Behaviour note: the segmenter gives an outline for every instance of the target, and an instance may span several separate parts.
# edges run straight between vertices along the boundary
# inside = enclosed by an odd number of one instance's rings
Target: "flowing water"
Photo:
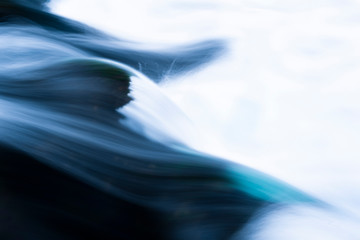
[[[5,239],[81,239],[91,237],[103,239],[358,239],[358,195],[355,190],[359,179],[357,175],[358,110],[357,102],[357,11],[360,7],[356,1],[305,1],[288,3],[281,1],[151,1],[136,0],[128,3],[115,1],[76,1],[58,0],[50,3],[50,12],[83,22],[89,26],[50,14],[41,4],[46,1],[0,1],[1,24],[0,29],[0,86],[1,198],[0,203],[1,217],[0,238]],[[268,173],[281,181],[257,170]]]

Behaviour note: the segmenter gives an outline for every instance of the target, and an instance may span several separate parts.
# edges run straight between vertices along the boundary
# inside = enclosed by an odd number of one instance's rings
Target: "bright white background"
[[[360,149],[360,1],[356,0],[237,0],[198,0],[194,1],[180,0],[134,0],[130,1],[110,0],[56,0],[51,5],[54,12],[86,23],[122,38],[146,43],[169,44],[187,43],[212,38],[222,38],[229,41],[229,51],[222,58],[198,72],[186,75],[162,86],[167,94],[182,108],[207,141],[203,148],[207,151],[256,168],[272,174],[313,194],[355,211],[360,200]]]

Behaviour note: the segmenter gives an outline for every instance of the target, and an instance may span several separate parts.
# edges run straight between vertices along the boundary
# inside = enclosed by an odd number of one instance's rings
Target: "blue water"
[[[0,141],[1,145],[0,204],[1,216],[0,239],[7,239],[120,239],[282,239],[277,236],[298,236],[308,228],[280,227],[284,223],[297,227],[297,222],[318,223],[327,231],[329,219],[338,219],[334,224],[346,226],[349,230],[339,234],[340,238],[352,231],[356,216],[339,209],[328,201],[247,166],[228,160],[216,147],[221,145],[216,134],[206,133],[206,126],[216,126],[217,122],[208,113],[208,109],[229,109],[225,100],[228,91],[214,85],[214,78],[236,76],[219,65],[226,54],[231,54],[234,44],[224,35],[195,37],[186,43],[179,41],[177,45],[146,43],[128,40],[131,35],[112,37],[108,29],[103,32],[77,22],[51,14],[37,1],[2,1],[0,5],[1,23],[0,40],[1,44],[0,95]],[[259,118],[262,107],[255,101],[241,100],[238,106],[247,117],[240,126],[250,125]],[[202,81],[201,70],[206,67],[214,70],[204,71],[211,87],[204,88],[213,98],[210,106],[200,105],[202,92],[194,93]],[[174,92],[176,87],[188,89],[194,95],[186,101],[179,101],[179,92]],[[170,8],[175,7],[181,12],[191,8],[192,4],[165,5]],[[208,12],[219,6],[204,3],[195,7]],[[243,135],[250,139],[257,130],[254,126]],[[238,131],[235,119],[228,132]],[[109,9],[108,3],[97,5]],[[100,15],[93,18],[101,23]],[[196,106],[191,112],[188,104]],[[250,140],[249,149],[254,149]],[[310,228],[308,234],[315,232]]]

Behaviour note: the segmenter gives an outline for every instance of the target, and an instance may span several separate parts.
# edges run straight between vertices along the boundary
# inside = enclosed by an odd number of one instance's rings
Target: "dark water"
[[[273,205],[279,207],[298,202],[315,203],[311,197],[273,178],[249,168],[192,150],[189,143],[175,144],[165,141],[156,141],[123,123],[129,117],[120,110],[135,100],[132,93],[132,82],[137,80],[160,82],[165,76],[180,74],[194,69],[216,58],[225,48],[224,41],[212,40],[191,45],[155,51],[144,50],[144,45],[116,39],[90,27],[48,13],[43,5],[47,1],[0,1],[0,63],[0,145],[0,239],[229,239],[236,233],[236,239],[246,239],[247,235],[241,233],[241,229],[265,206]],[[151,98],[159,94],[155,88],[139,93]],[[140,106],[143,111],[151,111],[154,103]],[[153,119],[142,119],[156,126],[156,115]],[[166,105],[165,98],[155,104]]]

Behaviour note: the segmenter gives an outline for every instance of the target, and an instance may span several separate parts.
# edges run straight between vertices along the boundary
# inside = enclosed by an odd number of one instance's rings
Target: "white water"
[[[167,143],[167,145],[180,146],[189,146],[195,148],[201,148],[201,143],[199,134],[194,125],[178,107],[173,102],[169,101],[165,94],[155,84],[144,76],[142,77],[131,77],[130,95],[134,100],[123,107],[118,109],[119,112],[127,117],[120,120],[122,124],[128,127],[138,133],[147,136],[152,139],[159,142]]]
[[[125,1],[107,0],[58,0],[52,3],[53,11],[62,15],[85,22],[122,38],[153,44],[155,46],[190,42],[211,38],[229,38],[229,51],[224,57],[201,71],[187,75],[163,85],[163,90],[187,115],[200,132],[209,140],[202,150],[249,165],[278,177],[307,191],[342,209],[346,209],[352,217],[340,216],[336,213],[324,213],[320,211],[298,208],[270,214],[263,223],[265,227],[253,239],[359,239],[357,215],[360,208],[359,178],[360,104],[360,1],[338,0],[299,1],[271,0],[218,1],[212,0],[191,1],[169,0],[146,1],[142,0]]]

